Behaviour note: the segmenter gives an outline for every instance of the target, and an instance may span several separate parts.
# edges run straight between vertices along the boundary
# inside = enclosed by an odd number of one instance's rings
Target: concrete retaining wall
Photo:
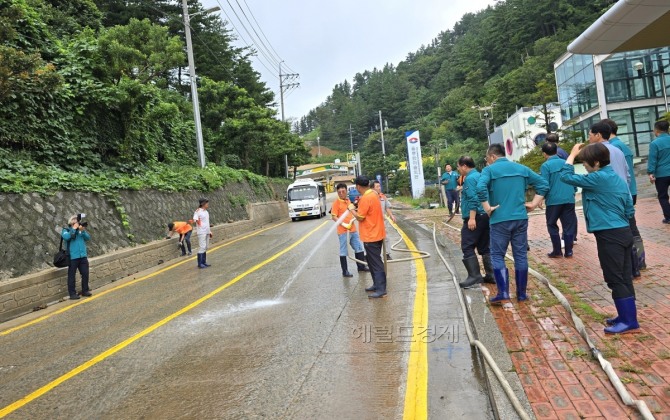
[[[52,268],[13,279],[0,282],[0,323],[31,311],[36,307],[55,302],[67,296],[67,268]],[[177,247],[177,239],[169,240],[157,240],[147,244],[115,251],[96,257],[89,258],[90,264],[90,284],[93,289],[179,257],[181,252]],[[213,226],[213,245],[239,235],[256,230],[274,222],[287,219],[288,211],[285,202],[270,202],[247,204],[244,213],[250,217],[245,220]],[[196,252],[198,242],[197,235],[193,234],[191,241]],[[77,284],[81,279],[77,274]]]

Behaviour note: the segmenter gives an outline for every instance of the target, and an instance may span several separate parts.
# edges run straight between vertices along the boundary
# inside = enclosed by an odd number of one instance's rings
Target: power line
[[[244,3],[247,9],[248,10],[261,33],[274,53],[279,62],[283,61],[280,56],[274,48],[262,29],[260,25],[256,19],[252,11],[245,0],[243,0]],[[295,71],[289,66],[284,63],[286,68],[291,72],[294,73],[298,73]]]
[[[270,56],[270,58],[274,60],[274,64],[278,66],[281,61],[281,58],[278,59],[274,57],[270,50],[256,30],[254,26],[248,17],[246,13],[240,4],[238,0],[235,1],[243,15],[249,24],[251,28],[256,36],[256,38],[264,48],[266,53]],[[248,9],[248,4],[247,7]]]
[[[238,22],[242,25],[242,27],[251,39],[252,41],[252,45],[256,45],[256,49],[270,64],[271,67],[275,60],[269,58],[265,52],[257,43],[253,42],[254,38],[250,31],[246,27],[229,0],[226,0],[232,11],[237,18]],[[257,56],[260,62],[270,73],[274,75],[275,70],[271,70],[260,58],[260,56]],[[233,23],[233,26],[240,35],[241,33],[237,29]],[[223,8],[219,0],[217,0],[217,3]],[[230,19],[230,18],[226,12],[226,16]],[[250,48],[252,46],[247,43]]]

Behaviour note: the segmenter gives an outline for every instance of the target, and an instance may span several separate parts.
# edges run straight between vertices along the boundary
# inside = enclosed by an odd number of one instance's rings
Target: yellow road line
[[[427,419],[427,399],[428,377],[427,344],[422,333],[428,324],[427,276],[425,265],[422,259],[416,259],[416,290],[414,302],[412,323],[413,339],[410,346],[403,418],[407,420],[412,419]],[[416,257],[420,256],[415,245],[399,227],[398,231],[412,253]]]
[[[43,321],[52,317],[70,310],[76,307],[100,298],[108,294],[156,276],[186,263],[195,260],[196,257],[191,257],[180,261],[150,274],[128,282],[102,292],[97,293],[91,297],[85,299],[64,307],[49,314],[40,317],[33,320],[9,329],[0,332],[0,336],[4,336]],[[254,236],[287,223],[282,221],[281,223],[259,230],[223,244],[212,248],[208,251],[212,252],[235,243]]]
[[[145,336],[174,319],[196,307],[236,283],[243,278],[275,260],[299,245],[314,233],[331,221],[325,221],[293,244],[269,258],[257,264],[218,288],[142,331],[87,361],[35,391],[0,410],[0,419],[47,393],[59,385],[118,352],[134,342]]]

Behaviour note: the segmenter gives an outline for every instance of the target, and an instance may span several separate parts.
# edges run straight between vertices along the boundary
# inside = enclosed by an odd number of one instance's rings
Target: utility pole
[[[380,109],[379,114],[380,127],[381,139],[382,150],[383,158],[383,162],[385,177],[387,193],[388,193],[388,175],[386,165],[385,143],[384,142],[384,126],[382,118],[382,112]]]
[[[354,151],[353,144],[352,127],[352,126],[350,123],[349,129],[350,139],[351,149],[352,155]]]
[[[482,107],[478,106],[471,106],[472,109],[478,110],[480,117],[480,119],[484,121],[487,136],[488,144],[491,145],[490,130],[490,119],[492,118],[493,108],[497,105],[494,101],[490,106],[486,106]]]
[[[283,61],[279,63],[279,72],[280,94],[281,117],[282,123],[285,119],[284,114],[284,93],[291,89],[299,87],[301,85],[298,83],[286,83],[284,82],[296,80],[298,77],[299,79],[299,74],[283,74],[282,71],[281,65]]]
[[[284,80],[293,80],[299,77],[299,74],[282,74],[282,70],[281,65],[283,61],[279,63],[279,71],[280,93],[281,121],[283,122],[285,121],[284,110],[284,92],[290,89],[299,87],[299,83],[294,83],[284,84]],[[285,156],[286,176],[288,179],[288,157],[286,153]]]
[[[187,0],[182,0],[184,24],[185,24],[185,33],[187,50],[187,54],[189,70],[191,89],[192,100],[196,132],[197,149],[201,169],[205,167],[205,156],[200,115],[197,88],[197,82],[194,62],[192,41],[191,37],[190,18],[188,8]],[[214,7],[197,13],[208,13],[220,10],[220,7]]]
[[[385,150],[384,137],[383,130],[384,132],[384,127],[382,119],[382,113],[380,109],[379,113],[380,129],[381,137],[382,153],[385,159]]]

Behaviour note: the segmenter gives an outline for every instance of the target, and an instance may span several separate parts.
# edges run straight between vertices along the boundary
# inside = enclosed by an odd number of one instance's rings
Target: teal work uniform
[[[663,133],[656,138],[649,146],[649,156],[647,170],[647,174],[652,174],[657,178],[670,176],[670,135],[667,133]]]
[[[549,184],[549,190],[545,196],[545,204],[548,206],[575,203],[575,187],[567,184],[560,180],[560,172],[566,161],[555,155],[549,157],[546,162],[541,165],[541,175]]]
[[[452,171],[450,172],[446,172],[442,175],[441,179],[441,183],[442,182],[448,181],[446,182],[448,183],[444,184],[443,183],[445,190],[455,190],[458,186],[457,182],[459,177],[459,175],[456,171]]]
[[[610,144],[621,150],[624,155],[626,162],[628,166],[628,170],[630,175],[630,194],[636,197],[637,193],[637,185],[635,177],[633,162],[633,153],[627,145],[617,137],[614,137],[609,139]]]
[[[69,241],[69,254],[71,259],[75,259],[87,257],[87,248],[85,242],[88,242],[91,238],[89,233],[86,230],[82,231],[77,230],[70,227],[67,227],[62,229],[61,235],[64,241]]]
[[[477,185],[477,192],[480,203],[488,201],[491,206],[500,205],[491,215],[490,225],[506,221],[521,220],[527,220],[528,216],[525,206],[525,193],[528,186],[533,186],[538,195],[545,196],[549,188],[548,182],[543,178],[525,166],[511,161],[503,157],[499,157],[496,161],[483,169]]]
[[[462,188],[461,195],[461,211],[463,219],[468,219],[470,216],[470,211],[475,210],[477,214],[485,214],[485,213],[477,195],[477,184],[481,174],[476,169],[472,169],[465,177]]]
[[[565,183],[582,188],[582,203],[588,233],[605,230],[629,227],[629,221],[634,215],[634,209],[631,195],[625,182],[616,174],[612,168],[608,165],[597,171],[584,175],[578,175],[574,173],[574,166],[566,163],[561,170],[561,180]]]

